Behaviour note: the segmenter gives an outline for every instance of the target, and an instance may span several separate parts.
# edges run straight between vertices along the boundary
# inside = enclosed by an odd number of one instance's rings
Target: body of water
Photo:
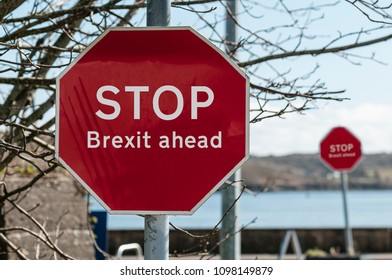
[[[283,192],[266,192],[255,195],[243,194],[239,201],[240,209],[239,218],[241,225],[247,225],[247,228],[256,229],[303,229],[344,228],[342,191],[285,191]],[[348,192],[349,219],[352,228],[392,228],[392,190],[357,190]],[[186,229],[211,229],[221,220],[221,196],[218,192],[211,197],[191,216],[170,216],[170,221],[179,227]],[[144,228],[144,217],[133,215],[108,215],[108,230],[139,230]],[[95,201],[91,206],[92,210],[104,209]]]

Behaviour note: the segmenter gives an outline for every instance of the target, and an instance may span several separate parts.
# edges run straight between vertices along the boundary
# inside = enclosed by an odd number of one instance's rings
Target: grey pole
[[[235,205],[231,209],[223,221],[220,233],[220,238],[222,242],[220,245],[220,255],[222,260],[239,260],[241,253],[241,241],[239,217],[239,202],[237,201]],[[227,7],[226,30],[227,52],[230,53],[234,51],[234,47],[237,40],[236,31],[236,23],[234,19],[236,15],[236,7],[237,1],[227,0],[226,3]],[[236,183],[223,191],[222,192],[222,215],[226,215],[226,213],[240,194],[240,183]],[[241,170],[238,170],[231,179],[238,182],[241,177]]]
[[[240,194],[240,185],[239,181],[241,177],[241,171],[239,170],[230,178],[236,181],[233,185],[226,189],[222,190],[222,215],[226,215],[222,223],[220,234],[220,239],[221,243],[219,248],[220,252],[220,256],[222,260],[239,260],[241,255],[241,238],[239,222],[239,200],[233,205],[234,201],[237,199]],[[231,210],[228,212],[227,212],[229,208]]]
[[[344,221],[345,223],[345,241],[346,253],[349,255],[354,255],[353,238],[349,220],[348,207],[347,199],[348,185],[348,173],[346,172],[342,172],[340,173],[341,177],[341,182],[343,198]]]
[[[167,260],[169,255],[169,220],[167,215],[145,215],[144,244],[144,256],[145,260]]]
[[[169,259],[169,219],[167,215],[146,215],[145,218],[144,241],[144,252],[146,260],[165,260]],[[170,0],[147,0],[147,26],[168,26],[170,22]]]
[[[171,5],[169,0],[147,0],[147,26],[168,26],[170,23],[171,18],[170,9]]]

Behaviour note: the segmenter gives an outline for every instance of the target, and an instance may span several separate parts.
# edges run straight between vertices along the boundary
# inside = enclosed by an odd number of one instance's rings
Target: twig
[[[61,250],[51,239],[48,233],[45,229],[43,225],[42,225],[31,215],[27,212],[21,207],[11,200],[9,199],[6,200],[16,209],[21,213],[24,215],[38,227],[42,232],[45,238],[48,242],[50,244],[50,248],[54,250],[56,252],[61,256],[66,259],[72,259],[74,258],[70,256]]]
[[[29,259],[26,255],[22,253],[20,249],[8,239],[7,238],[3,233],[0,233],[0,238],[16,253],[20,259],[26,260],[30,260]]]

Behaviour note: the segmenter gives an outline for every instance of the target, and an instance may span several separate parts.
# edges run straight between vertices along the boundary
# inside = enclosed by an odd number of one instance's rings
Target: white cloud
[[[319,150],[319,143],[328,132],[335,126],[343,126],[347,128],[361,140],[363,153],[388,152],[392,152],[392,105],[367,103],[361,104],[353,108],[334,106],[328,106],[323,109],[308,111],[306,115],[292,114],[286,115],[285,119],[273,118],[275,119],[269,119],[257,124],[251,124],[250,147],[251,154],[256,155],[280,155],[294,153],[317,153]]]

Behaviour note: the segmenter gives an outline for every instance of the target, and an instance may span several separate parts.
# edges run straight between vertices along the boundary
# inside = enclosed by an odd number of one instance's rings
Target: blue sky
[[[275,118],[267,119],[257,124],[251,124],[250,150],[252,155],[281,155],[293,153],[318,153],[320,140],[335,126],[345,126],[361,140],[363,153],[392,152],[392,103],[390,82],[392,70],[392,41],[352,51],[355,55],[368,57],[374,55],[382,64],[372,60],[352,58],[361,65],[356,65],[334,54],[282,61],[288,63],[292,73],[305,73],[316,64],[320,65],[315,78],[323,79],[330,90],[347,90],[342,96],[351,99],[342,102],[328,101],[319,101],[314,104],[315,109],[308,111],[303,114],[288,114],[281,118]],[[314,18],[319,16],[323,18],[312,25],[311,29],[307,30],[308,34],[321,35],[321,40],[328,42],[338,34],[360,30],[361,28],[368,29],[373,28],[377,25],[365,18],[363,14],[345,1],[339,1],[337,6],[327,7],[313,13]],[[239,15],[239,22],[248,28],[258,28],[263,25],[284,23],[286,19],[274,13],[266,13],[264,9],[254,8],[251,13],[262,17],[251,18]],[[196,26],[200,25],[200,21],[185,17],[186,13],[182,14],[178,9],[173,9],[171,25],[179,24]],[[308,48],[313,47],[313,42],[309,41]],[[272,33],[270,37],[283,35]],[[271,0],[264,3],[272,3]],[[296,3],[287,1],[291,4]],[[242,34],[239,32],[240,39]]]
[[[377,52],[379,58],[387,64],[385,65],[370,61],[363,61],[361,66],[356,66],[336,57],[331,56],[320,61],[322,77],[332,89],[346,89],[344,96],[351,99],[342,102],[326,101],[320,101],[315,104],[317,108],[302,115],[296,114],[285,115],[283,119],[268,119],[257,125],[251,125],[251,152],[255,155],[280,155],[292,153],[317,153],[319,148],[319,143],[333,126],[344,126],[348,128],[361,140],[363,153],[392,152],[392,114],[391,79],[392,67],[391,42],[370,48]]]

